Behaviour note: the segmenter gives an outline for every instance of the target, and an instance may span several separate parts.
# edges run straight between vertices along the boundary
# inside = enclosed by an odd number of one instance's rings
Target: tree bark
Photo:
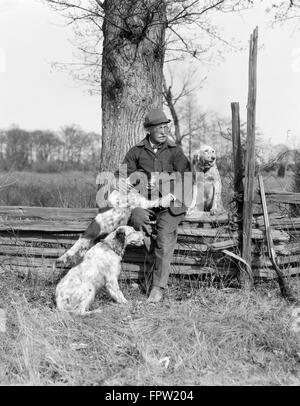
[[[235,103],[231,103],[232,117],[232,138],[233,152],[234,174],[234,187],[236,206],[239,219],[242,219],[243,211],[243,196],[244,192],[243,177],[244,168],[243,167],[243,158],[241,142],[240,131],[240,122],[239,103],[233,102]]]
[[[146,113],[152,108],[162,108],[162,83],[165,48],[166,10],[165,0],[148,0],[144,1],[136,0],[105,0],[104,5],[105,15],[103,25],[103,52],[101,85],[102,89],[102,145],[100,171],[115,171],[129,149],[144,137],[143,120]]]

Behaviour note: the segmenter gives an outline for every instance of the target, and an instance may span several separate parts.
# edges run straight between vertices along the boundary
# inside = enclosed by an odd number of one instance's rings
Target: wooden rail
[[[287,204],[300,205],[300,193],[289,192],[281,191],[267,191],[269,192],[265,192],[266,196],[270,202]],[[254,197],[253,202],[257,204],[261,204],[261,200],[259,195],[257,192]]]
[[[52,283],[57,282],[68,269],[53,268],[54,260],[72,246],[77,239],[97,213],[97,209],[71,209],[28,207],[0,207],[0,271],[10,271],[25,276],[29,276]],[[239,224],[237,219],[226,214],[221,216],[206,216],[199,218],[185,219],[179,227],[179,233],[171,267],[171,275],[183,275],[187,277],[201,277],[205,275],[216,274],[223,277],[232,272],[236,273],[238,269],[235,263],[223,253],[224,248],[239,255]],[[292,219],[284,218],[273,215],[270,219],[273,228],[272,233],[276,252],[279,258],[279,263],[286,275],[294,275],[300,273],[300,248],[298,230],[300,235],[300,218]],[[260,216],[252,220],[251,239],[252,267],[254,276],[270,278],[275,277],[271,264],[268,259],[264,242],[265,234]],[[136,279],[143,278],[145,272],[154,260],[150,255],[146,256],[142,248],[128,247],[123,261],[121,279]]]

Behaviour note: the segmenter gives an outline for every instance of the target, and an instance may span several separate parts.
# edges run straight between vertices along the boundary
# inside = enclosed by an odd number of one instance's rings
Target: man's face
[[[149,132],[150,140],[153,144],[157,144],[162,143],[166,141],[169,130],[168,124],[164,123],[165,124],[161,124],[154,126],[149,127]]]

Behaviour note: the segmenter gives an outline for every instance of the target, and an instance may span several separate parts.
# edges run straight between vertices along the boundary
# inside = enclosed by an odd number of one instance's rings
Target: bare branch
[[[74,9],[86,12],[86,13],[91,14],[98,17],[103,17],[103,14],[100,14],[97,9],[93,10],[89,9],[86,8],[81,6],[81,2],[79,2],[79,4],[74,3],[67,0],[66,1],[60,0],[45,0],[52,5],[53,5],[56,10],[65,10]],[[97,4],[101,3],[102,4],[101,2],[96,0]],[[101,8],[103,9],[103,4]]]
[[[165,25],[167,37],[164,51],[166,55],[165,62],[178,59],[184,59],[187,55],[201,61],[204,55],[208,58],[214,42],[219,42],[236,49],[233,44],[220,37],[208,19],[211,11],[215,10],[225,12],[227,7],[232,10],[249,0],[158,0],[150,6],[148,0],[138,0],[142,8],[149,11],[149,20],[143,21],[144,25],[142,30],[143,40],[149,41],[152,45],[156,45],[155,39],[149,37],[148,32],[155,25]],[[102,36],[101,34],[103,21],[110,24],[126,36],[130,37],[132,27],[127,19],[140,17],[139,11],[134,8],[131,14],[124,16],[121,9],[121,0],[113,10],[113,17],[106,14],[107,2],[99,0],[88,1],[76,0],[43,0],[56,10],[61,10],[68,20],[68,24],[74,24],[74,30],[76,37],[76,46],[79,54],[77,58],[82,60],[82,66],[89,69],[94,65],[98,70],[101,63],[101,51],[96,49],[101,45]],[[161,21],[152,18],[158,8],[166,4],[168,15],[167,20]],[[173,97],[174,106],[181,97],[185,97],[196,89],[184,86],[179,94]],[[199,28],[207,35],[195,36],[195,27]],[[139,47],[138,42],[133,63],[138,54]],[[89,70],[86,77],[90,76]],[[88,30],[84,31],[85,26]]]
[[[210,10],[214,8],[217,8],[220,4],[224,3],[225,0],[220,0],[213,4],[207,7],[199,12],[188,12],[188,10],[195,6],[195,5],[199,3],[199,0],[196,0],[191,3],[187,5],[176,15],[171,19],[167,21],[167,25],[169,26],[175,23],[175,21],[177,25],[182,19],[188,18],[186,17],[196,16],[198,17],[202,15]]]

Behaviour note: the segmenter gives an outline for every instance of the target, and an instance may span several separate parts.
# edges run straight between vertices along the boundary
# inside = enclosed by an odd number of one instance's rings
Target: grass
[[[5,206],[18,206],[16,205],[29,206],[58,207],[80,208],[87,207],[95,207],[96,193],[96,173],[75,171],[67,171],[69,172],[51,174],[28,172],[13,172],[0,174],[0,186],[1,190],[0,199],[0,205]]]
[[[273,283],[269,286],[261,285],[251,292],[227,288],[219,289],[207,283],[196,289],[182,282],[172,285],[163,304],[148,306],[145,302],[145,296],[136,284],[122,284],[123,291],[130,300],[129,305],[118,305],[112,302],[103,291],[98,294],[95,305],[103,310],[101,314],[82,317],[75,317],[59,313],[55,308],[53,297],[55,287],[28,283],[8,273],[2,279],[0,306],[7,314],[7,331],[1,334],[0,361],[0,383],[6,385],[110,385],[114,386],[131,385],[185,385],[300,385],[300,336],[291,330],[291,308],[279,297],[278,288]],[[299,293],[300,284],[294,284],[293,288]]]

